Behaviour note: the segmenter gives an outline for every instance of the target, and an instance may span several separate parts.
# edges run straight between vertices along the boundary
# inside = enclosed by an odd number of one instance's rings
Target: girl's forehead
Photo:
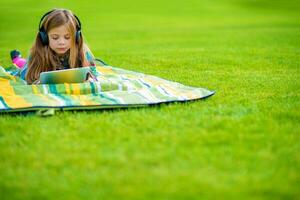
[[[49,34],[69,34],[70,31],[69,30],[67,26],[68,25],[60,25],[62,26],[55,27],[49,30],[48,33]]]

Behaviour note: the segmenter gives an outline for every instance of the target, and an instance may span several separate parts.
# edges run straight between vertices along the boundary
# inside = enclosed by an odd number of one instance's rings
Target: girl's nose
[[[60,44],[64,44],[65,42],[63,38],[62,38],[58,40],[59,45]]]

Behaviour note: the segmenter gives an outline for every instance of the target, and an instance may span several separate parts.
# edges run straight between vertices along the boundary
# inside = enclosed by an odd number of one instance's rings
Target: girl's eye
[[[70,39],[70,36],[65,36],[65,39],[68,40]]]
[[[52,37],[53,40],[57,40],[59,38],[57,37]]]

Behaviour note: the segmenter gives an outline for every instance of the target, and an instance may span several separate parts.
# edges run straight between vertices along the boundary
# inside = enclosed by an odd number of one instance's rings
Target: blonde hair
[[[66,25],[70,33],[71,45],[69,52],[69,62],[70,68],[74,68],[86,66],[90,66],[85,56],[84,53],[89,50],[87,46],[83,41],[82,34],[77,42],[75,37],[77,29],[79,25],[77,20],[71,11],[64,9],[55,9],[47,15],[44,19],[41,25],[47,33],[52,29],[64,25]],[[40,37],[38,32],[35,41],[30,51],[30,57],[28,63],[28,67],[26,75],[26,81],[30,84],[39,78],[41,72],[48,71],[56,70],[60,64],[59,58],[56,54],[49,46],[43,44]]]

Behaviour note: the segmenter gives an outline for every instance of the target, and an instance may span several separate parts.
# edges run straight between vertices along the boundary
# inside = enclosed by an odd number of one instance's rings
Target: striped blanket
[[[94,82],[76,83],[27,85],[19,76],[15,76],[17,71],[5,69],[0,66],[0,112],[9,112],[32,111],[43,109],[53,108],[59,110],[91,109],[124,107],[150,105],[168,102],[174,102],[194,100],[204,98],[212,95],[215,93],[206,89],[186,86],[179,83],[166,80],[155,76],[139,73],[110,66],[102,66],[90,67],[92,71],[97,77],[98,81]]]

